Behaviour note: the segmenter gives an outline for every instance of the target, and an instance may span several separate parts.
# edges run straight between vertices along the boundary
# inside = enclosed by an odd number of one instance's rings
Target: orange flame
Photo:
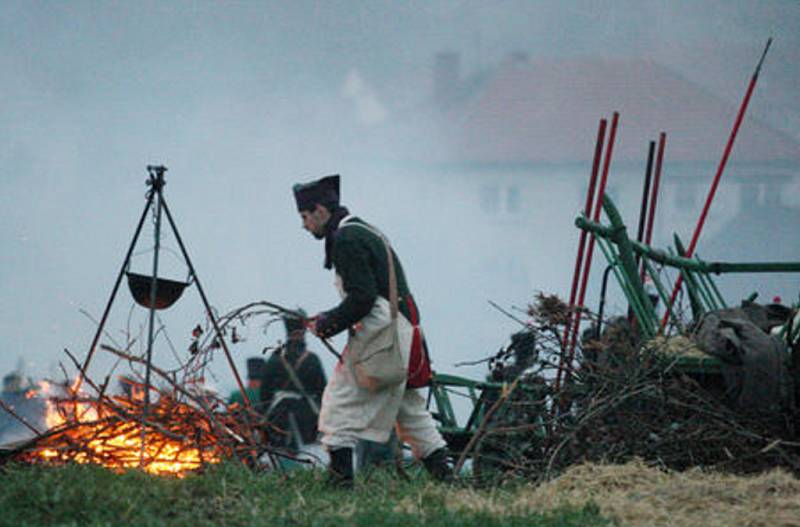
[[[196,409],[163,395],[149,408],[150,422],[183,423],[190,422],[191,426],[183,426],[184,432],[190,431],[194,437],[186,437],[179,426],[164,426],[162,431],[151,426],[146,427],[145,443],[142,449],[142,431],[140,418],[118,415],[118,411],[107,404],[97,401],[60,400],[52,397],[47,400],[46,424],[51,431],[62,430],[55,433],[32,453],[28,461],[94,463],[118,470],[140,467],[149,473],[157,475],[172,475],[180,477],[209,463],[218,463],[223,455],[223,449],[212,441],[201,442],[197,440],[198,433],[210,436],[210,431],[203,421],[196,419]],[[122,397],[114,397],[114,402],[134,416],[142,405],[141,401]]]

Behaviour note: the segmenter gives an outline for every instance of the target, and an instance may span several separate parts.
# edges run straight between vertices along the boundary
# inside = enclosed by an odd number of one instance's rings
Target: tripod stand
[[[142,434],[140,463],[144,464],[145,434],[150,402],[152,355],[154,332],[155,310],[169,306],[175,301],[187,284],[183,284],[158,278],[158,274],[162,213],[165,214],[189,270],[190,283],[195,282],[207,315],[213,326],[217,340],[221,346],[245,403],[245,407],[248,411],[252,408],[251,403],[223,336],[217,320],[211,308],[196,272],[163,195],[164,177],[167,168],[163,166],[147,166],[149,177],[147,181],[148,189],[145,206],[128,249],[90,347],[88,354],[81,367],[78,380],[73,390],[77,392],[81,387],[92,359],[123,277],[129,266],[130,260],[148,213],[155,206],[155,246],[153,260],[153,274],[149,277],[129,274],[129,284],[133,275],[140,287],[149,280],[149,294],[134,294],[137,302],[149,308],[148,339],[147,345],[143,413],[141,430]],[[174,298],[164,299],[165,293],[172,296]]]

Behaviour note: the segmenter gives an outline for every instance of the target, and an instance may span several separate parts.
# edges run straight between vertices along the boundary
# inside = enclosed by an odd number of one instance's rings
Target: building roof
[[[657,139],[660,131],[667,132],[666,161],[671,162],[719,162],[739,108],[653,61],[641,59],[586,59],[510,61],[502,65],[467,102],[442,112],[437,125],[440,142],[425,145],[423,156],[428,161],[462,163],[552,163],[581,162],[592,159],[599,118],[610,118],[614,109],[621,113],[613,157],[616,162],[639,161],[646,157],[648,141]],[[800,144],[789,135],[746,115],[735,143],[729,162],[753,163],[776,162],[800,163]],[[758,104],[757,86],[750,105]],[[743,95],[747,84],[740,87]]]

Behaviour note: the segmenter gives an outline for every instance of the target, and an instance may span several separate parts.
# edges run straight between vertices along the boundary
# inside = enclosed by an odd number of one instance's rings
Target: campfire
[[[259,417],[253,410],[227,404],[215,394],[204,390],[191,375],[192,368],[187,364],[181,370],[181,375],[152,366],[152,371],[160,380],[160,387],[151,382],[149,398],[145,398],[145,384],[134,377],[123,377],[122,394],[109,394],[107,383],[99,385],[86,376],[82,382],[42,383],[34,396],[46,401],[46,413],[43,423],[33,423],[18,415],[35,437],[6,451],[6,456],[18,462],[29,463],[64,464],[68,463],[97,464],[115,470],[138,468],[155,475],[170,475],[180,477],[226,459],[238,459],[245,462],[253,461],[259,452]],[[103,344],[102,349],[128,362],[131,366],[140,365],[145,360]],[[78,362],[70,355],[77,367]]]
[[[62,396],[48,396],[46,422],[48,430],[17,448],[12,458],[20,462],[56,464],[75,463],[93,463],[117,470],[140,468],[153,475],[171,475],[180,477],[226,458],[247,455],[249,429],[243,429],[242,412],[229,413],[222,402],[209,396],[204,400],[194,394],[188,403],[179,401],[181,394],[153,390],[156,396],[146,412],[147,419],[144,423],[144,401],[140,390],[134,390],[132,395],[103,395],[93,398],[65,390]]]
[[[48,406],[47,424],[51,428],[46,438],[38,442],[35,449],[22,454],[20,458],[29,462],[44,461],[51,463],[75,462],[100,464],[110,468],[132,468],[142,466],[148,473],[181,475],[201,467],[205,463],[217,463],[225,452],[210,433],[211,429],[207,420],[197,415],[195,410],[187,405],[178,403],[169,397],[161,397],[151,410],[149,418],[154,424],[146,428],[143,438],[141,423],[133,416],[139,413],[141,403],[133,399],[118,397],[115,402],[126,412],[122,416],[115,407],[96,401],[75,402],[68,400],[50,400]]]
[[[270,445],[268,435],[274,432],[287,433],[267,423],[249,399],[227,343],[235,344],[243,340],[237,332],[237,324],[243,327],[250,319],[267,317],[263,330],[287,314],[299,316],[297,312],[266,301],[253,302],[220,317],[209,303],[163,194],[165,166],[148,166],[146,203],[103,314],[99,318],[94,336],[85,358],[81,361],[65,350],[77,373],[71,376],[63,366],[64,381],[39,390],[31,396],[46,405],[46,418],[42,422],[39,410],[33,420],[0,399],[0,411],[9,414],[35,436],[31,439],[4,444],[0,450],[0,464],[10,459],[25,463],[63,464],[68,463],[97,464],[116,470],[137,468],[152,474],[181,476],[227,459],[234,459],[252,466],[260,463],[275,467],[279,456],[296,460],[295,453]],[[156,311],[169,308],[190,285],[197,290],[204,309],[204,320],[193,329],[187,355],[181,356],[174,348]],[[128,341],[118,343],[104,329],[124,276],[135,304],[147,309],[148,324],[140,326],[139,334],[131,333],[130,326],[123,332]],[[203,389],[203,381],[215,356],[222,353],[244,401],[244,405],[228,404],[218,396]],[[158,256],[161,246],[162,217],[171,230],[187,268],[186,281],[168,280],[158,275]],[[154,217],[153,276],[142,275],[131,271],[131,258],[149,214]],[[99,350],[114,355],[114,366],[101,383],[90,377],[92,359]],[[155,345],[159,337],[167,340],[173,356],[172,369],[156,367],[159,351]],[[127,386],[121,395],[107,389],[110,377],[117,378],[121,364],[127,364],[131,377],[126,377]],[[325,341],[329,350],[338,356],[335,350]],[[105,337],[111,344],[100,342]]]
[[[30,396],[46,401],[46,415],[42,422],[29,422],[23,415],[13,414],[36,437],[6,448],[2,457],[24,463],[57,465],[70,463],[97,464],[114,470],[141,469],[151,474],[181,477],[227,459],[253,464],[265,454],[275,464],[274,455],[294,458],[293,454],[270,448],[266,433],[272,428],[255,409],[236,404],[228,404],[216,394],[203,389],[201,380],[214,352],[221,348],[213,331],[194,328],[190,359],[175,370],[164,370],[150,363],[150,368],[157,381],[150,383],[149,398],[145,397],[146,384],[141,373],[147,358],[112,346],[103,343],[97,348],[128,364],[130,371],[140,373],[122,377],[122,394],[112,394],[108,388],[110,374],[102,384],[87,376],[59,382],[42,382]],[[220,317],[219,326],[223,333],[235,333],[236,324],[244,326],[250,319],[266,317],[265,327],[278,320],[284,308],[264,301],[248,304]],[[69,351],[65,350],[73,366],[80,372],[86,370]]]

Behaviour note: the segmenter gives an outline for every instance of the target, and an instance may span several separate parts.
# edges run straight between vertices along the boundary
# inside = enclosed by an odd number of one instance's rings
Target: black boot
[[[423,464],[425,468],[432,477],[438,481],[445,482],[452,482],[453,478],[453,472],[448,462],[449,455],[447,449],[443,447],[435,451],[422,459]]]
[[[327,484],[331,487],[342,489],[352,489],[354,476],[353,471],[353,448],[339,448],[329,451],[330,461],[328,468],[328,475]]]

